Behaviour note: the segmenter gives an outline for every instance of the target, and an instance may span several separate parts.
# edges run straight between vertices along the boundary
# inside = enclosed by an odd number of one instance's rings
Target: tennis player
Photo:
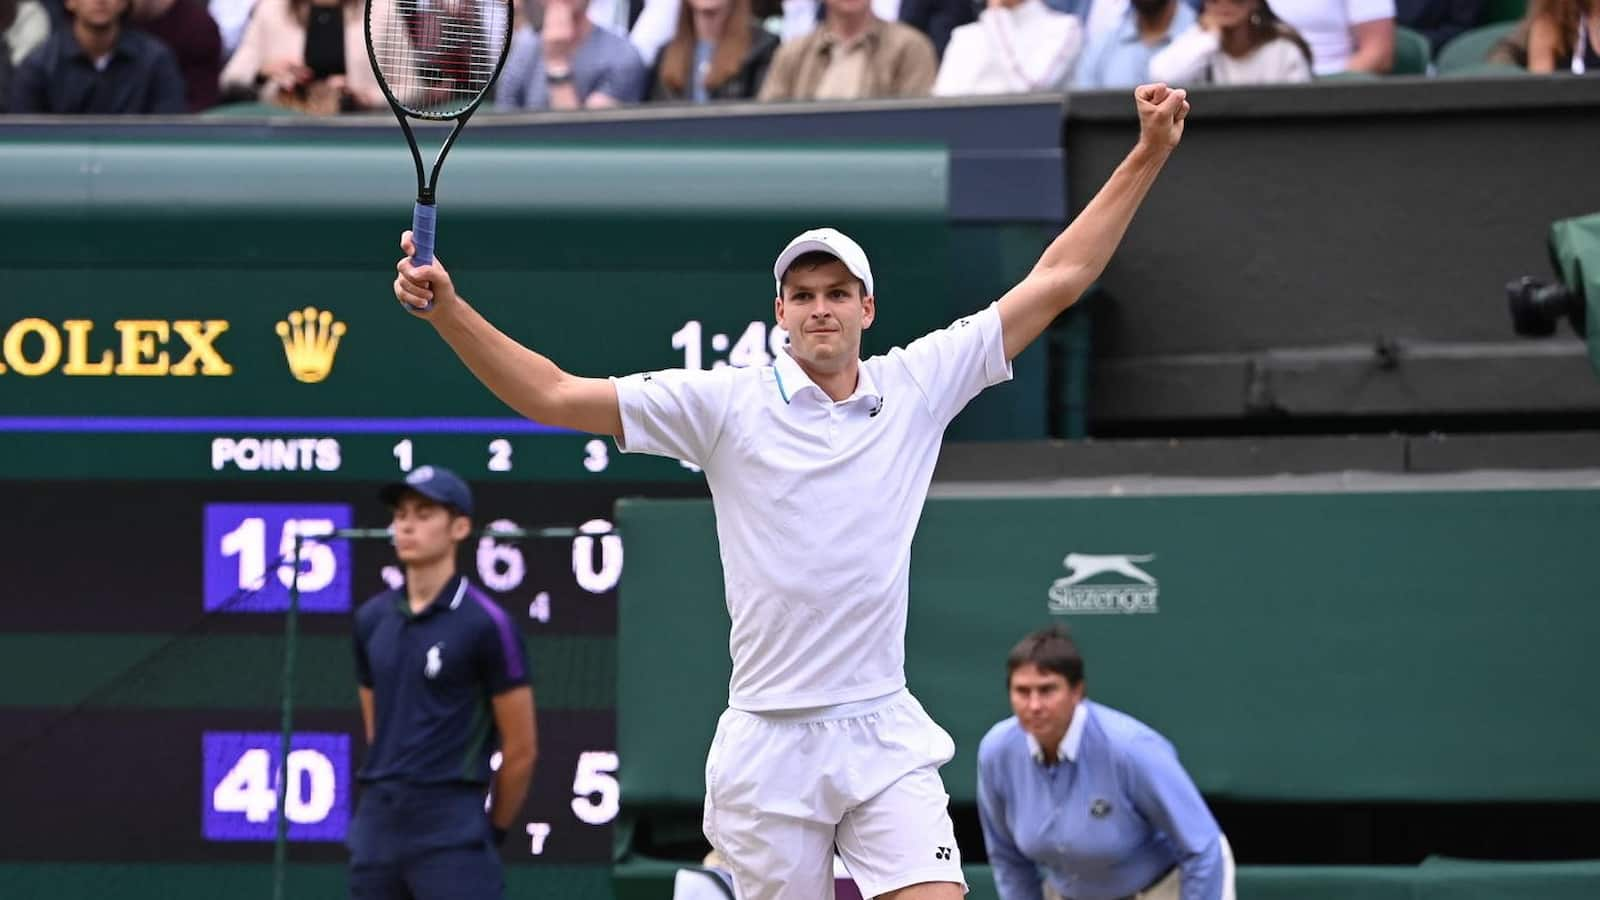
[[[1134,92],[1141,125],[1138,143],[1094,199],[1047,249],[1029,275],[991,306],[883,356],[859,359],[861,333],[876,320],[875,284],[866,254],[853,240],[829,228],[807,231],[786,246],[774,264],[776,321],[790,336],[772,366],[638,374],[609,380],[574,376],[498,331],[458,295],[444,266],[398,262],[394,291],[399,302],[425,316],[477,377],[508,405],[534,421],[615,437],[620,450],[676,457],[704,469],[714,502],[731,623],[732,673],[728,708],[719,721],[706,766],[705,834],[730,869],[743,900],[820,900],[832,896],[831,854],[836,846],[864,896],[905,900],[956,900],[966,889],[939,768],[953,756],[953,742],[907,691],[903,668],[910,548],[947,423],[984,387],[1010,379],[1012,361],[1100,275],[1150,187],[1181,137],[1189,107],[1184,92],[1154,83]]]
[[[358,778],[363,790],[350,831],[350,894],[353,900],[491,900],[504,896],[503,876],[497,847],[517,820],[532,776],[536,752],[534,702],[522,640],[506,613],[457,573],[458,547],[470,535],[473,500],[467,483],[442,467],[418,466],[401,482],[386,486],[379,495],[393,511],[394,545],[405,574],[405,585],[370,598],[355,614],[354,644],[359,697],[369,748]],[[498,743],[503,760],[497,773],[491,774],[491,757]],[[492,780],[491,805],[486,815],[484,795]]]

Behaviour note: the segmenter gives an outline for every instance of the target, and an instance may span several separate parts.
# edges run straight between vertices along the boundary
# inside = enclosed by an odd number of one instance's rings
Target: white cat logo
[[[1070,553],[1062,561],[1069,575],[1055,580],[1049,591],[1049,612],[1056,614],[1076,614],[1157,613],[1159,591],[1157,579],[1138,565],[1155,561],[1155,555],[1116,554],[1106,555]],[[1110,583],[1084,584],[1089,580],[1105,575],[1119,575],[1136,583]]]
[[[427,652],[424,673],[427,678],[434,679],[439,673],[442,667],[442,649],[444,644],[440,642],[430,647]]]
[[[1134,563],[1148,563],[1155,559],[1154,555],[1096,555],[1069,553],[1062,563],[1070,574],[1067,578],[1058,580],[1057,584],[1074,585],[1102,573],[1118,573],[1149,585],[1156,585],[1156,580],[1146,572],[1134,565]]]

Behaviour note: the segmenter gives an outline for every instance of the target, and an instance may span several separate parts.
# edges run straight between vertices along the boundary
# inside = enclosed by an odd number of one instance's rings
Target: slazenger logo
[[[1069,575],[1055,580],[1049,591],[1049,612],[1060,615],[1158,613],[1158,581],[1138,565],[1154,561],[1155,555],[1100,555],[1069,553],[1062,562]],[[1101,576],[1117,576],[1127,581],[1087,583]]]

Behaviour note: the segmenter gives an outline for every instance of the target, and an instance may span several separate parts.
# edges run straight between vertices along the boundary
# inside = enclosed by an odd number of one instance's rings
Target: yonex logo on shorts
[[[941,860],[950,860],[952,857],[952,848],[942,846],[936,848],[935,858]]]

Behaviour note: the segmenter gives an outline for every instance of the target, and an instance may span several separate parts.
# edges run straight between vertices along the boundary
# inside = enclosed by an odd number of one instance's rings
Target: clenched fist
[[[1190,109],[1185,90],[1171,88],[1163,82],[1138,86],[1135,91],[1135,99],[1140,121],[1140,142],[1154,148],[1169,150],[1177,146],[1182,137],[1186,117]]]

